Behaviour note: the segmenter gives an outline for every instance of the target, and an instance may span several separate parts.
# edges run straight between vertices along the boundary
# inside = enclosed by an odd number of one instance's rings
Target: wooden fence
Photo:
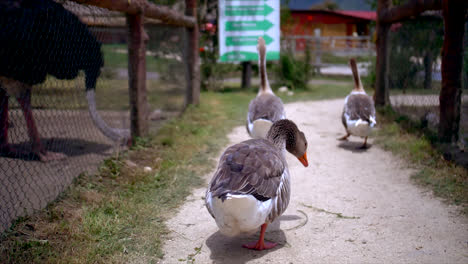
[[[194,104],[199,104],[200,85],[199,68],[198,45],[199,33],[196,12],[197,7],[196,0],[185,0],[186,9],[185,14],[178,13],[168,7],[154,4],[144,0],[72,0],[78,3],[87,5],[91,5],[125,13],[129,32],[128,38],[129,42],[128,49],[129,59],[128,66],[129,80],[130,112],[131,134],[132,138],[139,136],[144,136],[148,134],[148,118],[149,114],[148,107],[146,87],[146,44],[148,41],[148,36],[143,28],[144,17],[160,20],[162,23],[186,28],[188,39],[186,50],[185,64],[187,68],[187,83],[185,101],[185,105]]]
[[[375,51],[375,44],[371,40],[371,36],[314,36],[292,35],[288,35],[282,37],[282,48],[296,52],[303,52],[307,48],[315,52],[325,52],[336,53],[346,55],[346,54],[353,55],[366,55]]]
[[[331,54],[337,56],[370,56],[375,55],[375,45],[371,40],[371,36],[312,36],[290,35],[288,36],[283,36],[281,42],[281,49],[287,52],[291,52],[295,55],[303,55],[307,49],[310,53],[312,61],[310,63],[316,67],[320,68],[327,63],[322,60],[323,54]]]

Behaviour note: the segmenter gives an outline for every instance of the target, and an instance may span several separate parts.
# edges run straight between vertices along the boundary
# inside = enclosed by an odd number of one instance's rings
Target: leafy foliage
[[[201,82],[201,86],[202,90],[209,91],[216,91],[221,89],[223,81],[229,73],[237,72],[240,68],[239,65],[234,64],[230,63],[219,63],[218,46],[216,39],[216,35],[212,36],[207,34],[201,35],[201,46],[200,55],[201,63],[200,68]]]
[[[299,59],[290,52],[284,51],[281,53],[279,62],[274,69],[275,75],[279,84],[289,87],[292,89],[305,89],[312,73],[313,73],[313,69],[310,63],[310,49],[306,49],[305,55],[303,59]]]

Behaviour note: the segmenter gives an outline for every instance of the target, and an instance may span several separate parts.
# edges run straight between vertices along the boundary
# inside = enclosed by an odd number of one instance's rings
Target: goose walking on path
[[[257,47],[259,55],[260,86],[257,96],[250,102],[247,117],[247,131],[252,138],[266,138],[267,133],[272,124],[278,120],[286,118],[283,104],[280,98],[274,94],[269,84],[266,71],[266,47],[265,40],[261,37],[259,37]]]
[[[371,97],[367,95],[362,85],[358,71],[355,59],[351,59],[350,64],[354,78],[355,86],[351,93],[346,97],[341,119],[347,134],[338,140],[346,140],[351,135],[357,136],[365,138],[361,148],[367,148],[367,139],[372,129],[376,124],[376,115],[374,103]]]
[[[286,210],[290,199],[290,176],[285,157],[285,150],[296,156],[304,166],[308,167],[307,154],[307,141],[304,135],[291,120],[284,119],[274,123],[268,132],[267,139],[251,139],[229,147],[221,156],[217,169],[207,189],[205,203],[209,212],[215,220],[221,232],[229,236],[235,236],[241,233],[252,233],[261,228],[259,241],[242,245],[246,248],[258,250],[270,249],[277,245],[276,243],[264,242],[264,236],[267,225],[272,222]]]

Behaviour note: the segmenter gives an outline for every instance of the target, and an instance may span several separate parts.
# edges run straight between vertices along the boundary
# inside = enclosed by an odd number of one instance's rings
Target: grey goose
[[[266,47],[265,40],[261,37],[259,37],[257,47],[259,55],[260,88],[256,98],[250,101],[247,117],[247,131],[252,138],[265,138],[269,129],[274,122],[286,118],[283,104],[281,99],[274,94],[269,84],[266,69]]]
[[[350,65],[352,70],[355,86],[351,93],[346,97],[341,119],[347,134],[339,140],[346,140],[351,135],[352,135],[364,138],[364,142],[361,148],[367,148],[367,139],[372,129],[376,124],[376,114],[373,99],[367,95],[362,85],[358,71],[355,59],[350,59]]]
[[[243,245],[248,249],[262,250],[274,247],[276,243],[264,242],[264,235],[268,224],[272,222],[286,210],[290,199],[290,176],[285,157],[286,150],[298,158],[304,166],[308,167],[307,154],[307,141],[304,135],[291,120],[283,119],[274,123],[268,132],[266,139],[251,139],[234,145],[227,148],[220,158],[217,169],[206,192],[205,203],[209,212],[215,220],[220,232],[228,236],[235,236],[241,233],[253,233],[261,227],[259,241]]]

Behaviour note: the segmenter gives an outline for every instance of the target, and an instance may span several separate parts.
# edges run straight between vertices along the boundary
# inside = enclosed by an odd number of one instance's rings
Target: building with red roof
[[[376,11],[349,11],[341,10],[337,11],[323,10],[292,10],[290,18],[282,23],[282,33],[285,35],[313,35],[315,30],[316,29],[320,29],[322,36],[351,36],[355,33],[358,35],[369,35],[369,25],[371,22],[376,20]]]
[[[323,37],[365,36],[370,36],[370,23],[376,20],[376,11],[370,11],[340,10],[335,11],[327,10],[291,10],[291,15],[286,21],[282,21],[281,26],[282,36],[314,36],[318,32]],[[297,40],[297,47],[299,50],[303,49],[304,41]]]

